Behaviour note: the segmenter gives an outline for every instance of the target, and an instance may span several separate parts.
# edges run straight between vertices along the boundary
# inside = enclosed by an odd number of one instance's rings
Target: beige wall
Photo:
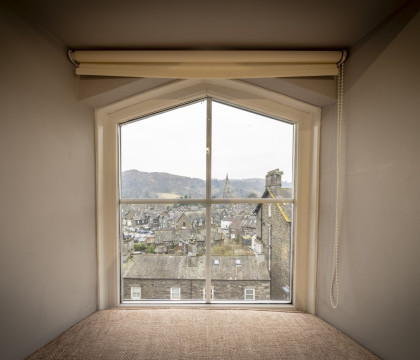
[[[9,9],[0,7],[1,56],[0,139],[0,228],[1,350],[6,359],[20,359],[96,309],[96,257],[95,253],[93,108],[161,84],[168,80],[75,79],[71,64],[64,58],[65,49]],[[354,47],[346,67],[345,88],[345,148],[343,221],[340,254],[340,308],[333,311],[329,304],[329,288],[334,221],[334,153],[335,149],[334,82],[330,79],[289,79],[253,80],[249,82],[323,107],[322,133],[317,314],[387,360],[409,358],[414,354],[417,337],[420,272],[417,265],[420,252],[418,217],[420,164],[419,46],[420,19],[418,14],[404,29],[408,16],[394,18],[382,30]]]
[[[342,223],[340,244],[339,267],[340,304],[337,310],[332,309],[329,302],[333,240],[334,233],[335,117],[332,106],[324,108],[323,115],[321,147],[321,173],[318,268],[317,284],[317,314],[321,317],[385,359],[412,359],[418,357],[420,310],[420,272],[419,268],[420,244],[420,193],[419,189],[420,169],[420,13],[404,27],[411,16],[417,12],[409,7],[378,31],[352,49],[349,60],[346,64],[344,110],[345,128]]]
[[[49,341],[74,323],[96,310],[95,182],[94,159],[94,133],[93,112],[77,100],[77,81],[71,64],[66,60],[65,51],[58,43],[53,42],[12,10],[0,4],[0,123],[0,299],[0,359],[21,359]]]

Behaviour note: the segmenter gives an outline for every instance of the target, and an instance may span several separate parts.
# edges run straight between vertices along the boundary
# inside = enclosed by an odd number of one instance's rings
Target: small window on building
[[[268,217],[271,217],[271,204],[269,204],[268,209]]]
[[[171,300],[181,300],[181,289],[178,287],[171,287]]]
[[[135,286],[131,287],[131,299],[134,300],[141,300],[141,287],[133,287]]]
[[[203,300],[206,300],[206,290],[207,289],[203,288]],[[214,288],[212,288],[211,291],[211,300],[214,300]]]
[[[245,293],[244,296],[245,300],[255,300],[255,289],[245,289]]]
[[[240,259],[236,259],[235,261],[237,266],[240,266],[241,264],[241,260]]]
[[[220,264],[220,260],[218,259],[214,259],[214,263],[213,261],[214,265],[219,265]]]

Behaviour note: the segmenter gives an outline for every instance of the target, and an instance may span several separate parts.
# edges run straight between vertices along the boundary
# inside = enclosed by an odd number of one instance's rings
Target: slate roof
[[[194,230],[190,230],[186,229],[176,230],[173,229],[169,230],[156,230],[154,234],[155,234],[155,244],[169,243],[175,241],[181,240],[185,242],[189,241],[193,238],[195,234]]]
[[[134,211],[134,210],[131,209],[127,214],[123,216],[125,220],[126,219],[129,220],[133,219],[136,215]]]
[[[250,217],[244,220],[243,227],[246,228],[256,228],[256,217],[254,216]]]
[[[182,229],[176,232],[178,238],[185,242],[191,240],[194,236],[194,230]]]
[[[173,219],[176,222],[178,222],[180,219],[185,213],[181,211],[176,213],[175,212]]]
[[[127,264],[124,274],[124,278],[161,279],[186,279],[190,280],[199,279],[205,280],[205,256],[197,256],[196,266],[192,267],[188,267],[188,257],[178,255],[156,255],[138,254],[133,256],[133,260]],[[252,280],[269,281],[270,277],[265,262],[258,262],[255,256],[211,256],[211,276],[212,280]],[[214,259],[219,259],[219,265],[214,265]],[[235,263],[239,258],[241,265]]]
[[[171,241],[175,240],[175,231],[173,230],[158,230],[160,231],[155,231],[155,244],[157,245],[159,244],[173,242]]]
[[[205,242],[206,240],[206,234],[198,233],[196,235],[196,241],[199,242]]]
[[[133,220],[137,221],[140,220],[145,220],[147,219],[146,216],[142,215],[137,215],[133,217]]]
[[[243,225],[244,219],[243,221],[243,216],[236,216],[238,217],[233,217],[232,220],[231,225],[230,223],[229,228],[233,230],[240,231]]]

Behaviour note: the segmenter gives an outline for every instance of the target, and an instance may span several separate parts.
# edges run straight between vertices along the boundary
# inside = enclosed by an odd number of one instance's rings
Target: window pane
[[[265,190],[265,177],[268,172],[275,169],[279,169],[279,180],[284,188],[291,188],[293,181],[292,165],[293,161],[293,147],[294,125],[230,106],[213,101],[212,106],[213,119],[212,136],[212,196],[218,198],[238,198],[261,197]]]
[[[134,300],[140,300],[141,298],[141,289],[140,287],[132,286],[131,289],[131,299]]]
[[[205,198],[206,142],[206,101],[201,101],[125,124],[120,126],[121,146],[121,198],[127,198]]]
[[[211,272],[212,286],[217,294],[216,300],[240,301],[247,300],[263,301],[272,300],[290,302],[291,236],[292,214],[292,204],[279,204],[240,204],[212,205],[212,211]],[[271,205],[271,216],[269,216],[269,209]]]
[[[278,203],[213,204],[209,209],[211,221],[207,223],[205,202],[211,203],[211,198],[205,199],[206,157],[206,100],[152,116],[121,126],[121,198],[141,198],[152,199],[146,204],[124,204],[120,207],[122,276],[122,298],[127,301],[160,300],[205,301],[206,251],[210,252],[211,301],[291,301],[291,289],[292,204]],[[212,166],[212,198],[247,198],[292,199],[292,169],[294,125],[213,101]],[[156,204],[156,198],[170,199],[181,198],[199,198],[204,204]],[[211,247],[206,250],[206,228],[211,235]]]
[[[171,300],[181,300],[181,289],[178,287],[171,287]]]
[[[255,289],[253,288],[245,288],[245,294],[244,299],[247,300],[255,300]]]
[[[211,300],[214,300],[214,288],[211,288]],[[203,300],[206,300],[206,290],[207,289],[203,288]]]
[[[192,204],[184,205],[157,204],[139,205],[121,205],[121,251],[123,276],[122,281],[123,300],[137,300],[133,294],[133,288],[141,288],[141,300],[198,300],[202,301],[205,284],[205,206]]]

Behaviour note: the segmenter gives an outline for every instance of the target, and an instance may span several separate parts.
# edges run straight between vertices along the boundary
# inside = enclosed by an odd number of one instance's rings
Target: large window
[[[292,288],[292,237],[294,124],[222,103],[210,97],[175,108],[143,117],[120,125],[120,204],[122,280],[121,285],[122,301],[131,300],[128,289],[135,283],[141,283],[144,290],[142,300],[181,300],[180,295],[167,297],[168,289],[182,289],[182,300],[201,300],[201,287],[216,289],[219,301],[243,301],[243,290],[252,285],[252,295],[245,296],[245,300],[291,303],[290,292],[283,292],[284,287]],[[276,211],[269,210],[273,204]]]
[[[99,308],[178,301],[208,305],[214,303],[283,305],[313,312],[315,266],[319,109],[286,97],[236,81],[202,81],[191,80],[177,82],[97,110]],[[136,293],[132,287],[141,288],[141,301]]]

